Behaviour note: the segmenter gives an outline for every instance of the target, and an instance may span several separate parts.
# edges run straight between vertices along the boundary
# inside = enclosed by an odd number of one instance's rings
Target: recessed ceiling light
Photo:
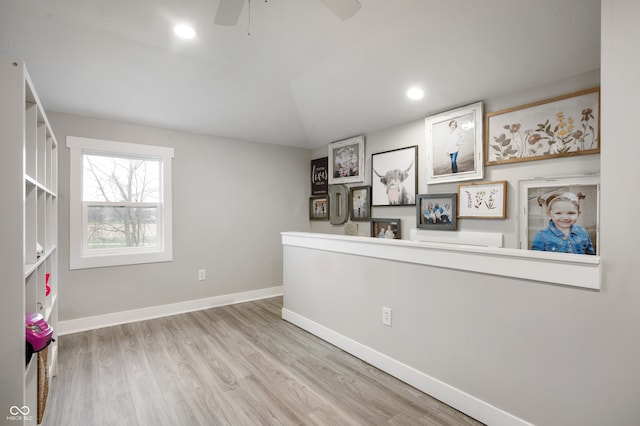
[[[418,100],[423,98],[424,96],[424,92],[421,88],[413,87],[415,88],[410,88],[406,93],[409,98],[413,100]]]
[[[196,36],[196,32],[194,28],[186,24],[179,24],[174,27],[174,33],[178,36],[185,39],[191,39],[195,37]]]

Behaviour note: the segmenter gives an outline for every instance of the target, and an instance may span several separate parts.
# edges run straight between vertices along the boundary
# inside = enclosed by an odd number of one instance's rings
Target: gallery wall
[[[634,220],[640,210],[640,200],[632,190],[640,149],[629,130],[640,114],[640,106],[635,101],[637,72],[640,68],[640,51],[634,47],[640,32],[634,18],[640,13],[640,4],[632,1],[602,0],[601,155],[489,167],[487,179],[510,179],[601,170],[601,214],[600,225],[602,278],[600,291],[593,291],[524,280],[368,259],[338,258],[335,254],[308,250],[293,253],[288,264],[303,268],[306,262],[321,263],[323,276],[313,283],[306,279],[304,298],[287,297],[285,301],[291,309],[331,329],[475,397],[528,423],[543,425],[640,425],[637,397],[640,392],[640,342],[635,337],[640,319],[640,292]],[[588,86],[590,82],[571,79],[540,89],[486,101],[489,112]],[[370,152],[419,143],[422,137],[419,121],[398,128],[398,132],[381,132],[368,136]],[[380,325],[380,306],[393,307],[394,325],[391,329]],[[503,226],[506,222],[463,220],[461,229]],[[411,223],[415,218],[407,206],[374,213],[383,217],[397,211]],[[312,223],[312,229],[341,234],[342,228],[325,223]],[[513,242],[516,226],[510,226],[504,240]],[[313,158],[326,155],[325,148],[314,151]],[[338,299],[325,296],[333,292],[348,295]],[[348,284],[338,279],[349,269]]]
[[[309,150],[240,141],[50,112],[49,118],[60,146],[59,175],[60,315],[63,321],[212,297],[282,286],[282,252],[280,234],[283,230],[309,231],[307,207]],[[171,147],[176,151],[173,163],[173,262],[75,270],[69,270],[69,151],[66,147],[66,136],[74,136]],[[203,282],[198,280],[198,269],[205,269],[207,277]]]
[[[507,203],[507,219],[462,219],[458,221],[458,231],[474,231],[502,233],[504,247],[518,248],[518,223],[517,219],[518,181],[523,179],[590,174],[600,172],[600,154],[488,166],[484,166],[484,178],[476,181],[508,180]],[[420,119],[365,135],[365,182],[350,184],[348,186],[371,185],[371,154],[417,145],[418,149],[418,194],[457,193],[457,182],[428,184],[427,175],[425,120]],[[470,99],[468,104],[480,101],[484,102],[485,113],[496,111],[571,93],[598,86],[600,82],[600,70],[593,70],[555,82],[540,87],[530,88],[519,92],[484,100]],[[401,218],[402,238],[408,239],[411,228],[416,228],[416,213],[415,206],[396,206],[392,207],[373,207],[372,216],[379,218]],[[345,225],[332,225],[327,221],[312,221],[311,228],[313,232],[344,234]],[[370,236],[370,223],[357,221],[358,235]],[[328,153],[328,145],[312,150],[312,159],[326,157]],[[451,105],[452,110],[462,105]],[[431,116],[443,111],[433,111]],[[428,98],[422,102],[428,103]]]
[[[602,277],[600,290],[592,291],[536,282],[434,268],[394,264],[368,259],[355,263],[352,256],[337,261],[329,252],[301,251],[291,259],[291,265],[322,264],[322,277],[312,283],[305,279],[305,298],[284,298],[295,310],[334,330],[418,369],[527,422],[542,425],[640,425],[640,412],[637,401],[640,390],[640,341],[635,337],[640,319],[640,266],[637,261],[635,223],[640,202],[634,191],[640,147],[635,141],[632,128],[640,114],[640,105],[635,99],[640,58],[636,43],[640,33],[636,18],[640,13],[640,3],[632,0],[602,0],[601,108],[602,150],[600,155],[492,167],[487,170],[489,179],[512,179],[558,173],[558,167],[570,173],[601,170],[601,212],[600,225]],[[487,110],[496,110],[588,86],[591,81],[577,84],[571,79],[545,88],[487,100]],[[397,127],[397,132],[380,132],[368,137],[370,152],[419,143],[422,137],[419,122]],[[394,308],[394,327],[380,326],[380,308],[383,304]],[[312,230],[341,233],[342,227],[313,222]],[[493,222],[464,220],[461,229],[491,227]],[[390,208],[394,215],[413,220],[413,213],[404,208]],[[355,273],[348,276],[349,285],[332,279],[344,275],[345,269]],[[314,158],[326,155],[326,148],[313,151]],[[389,210],[374,215],[389,216]],[[376,325],[384,331],[374,333]],[[347,296],[336,298],[332,292]],[[507,242],[514,238],[506,233]]]

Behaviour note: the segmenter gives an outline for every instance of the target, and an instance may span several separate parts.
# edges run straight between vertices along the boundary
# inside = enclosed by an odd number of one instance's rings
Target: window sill
[[[535,251],[517,249],[407,240],[389,240],[366,237],[359,237],[328,234],[293,232],[282,232],[282,242],[283,246],[291,246],[411,263],[480,273],[590,289],[599,291],[601,283],[601,265],[599,256],[593,256]]]
[[[165,262],[172,261],[172,253],[168,252],[156,252],[154,253],[124,254],[119,254],[92,256],[72,256],[70,260],[70,270],[105,267],[133,265],[139,264]]]

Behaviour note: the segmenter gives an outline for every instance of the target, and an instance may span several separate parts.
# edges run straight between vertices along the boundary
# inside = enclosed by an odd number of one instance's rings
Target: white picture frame
[[[544,212],[544,207],[539,205],[538,197],[547,197],[553,193],[570,192],[574,194],[583,194],[584,198],[580,200],[580,214],[576,223],[588,232],[596,254],[599,254],[599,245],[600,241],[599,234],[600,196],[600,175],[584,175],[544,178],[527,179],[518,181],[518,197],[519,247],[529,251],[536,234],[541,230],[548,226],[549,221]]]
[[[427,184],[465,181],[483,178],[483,115],[484,107],[482,101],[425,118],[426,144],[426,170]],[[454,121],[456,123],[455,131],[453,125]]]
[[[360,182],[364,182],[365,178],[365,150],[364,135],[351,138],[331,143],[328,147],[329,167],[329,184],[343,184]]]

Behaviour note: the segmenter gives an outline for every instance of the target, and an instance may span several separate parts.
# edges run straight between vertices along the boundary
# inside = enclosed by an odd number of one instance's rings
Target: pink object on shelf
[[[51,289],[49,283],[50,275],[51,275],[50,273],[46,273],[45,280],[45,294],[47,297],[50,293]]]

